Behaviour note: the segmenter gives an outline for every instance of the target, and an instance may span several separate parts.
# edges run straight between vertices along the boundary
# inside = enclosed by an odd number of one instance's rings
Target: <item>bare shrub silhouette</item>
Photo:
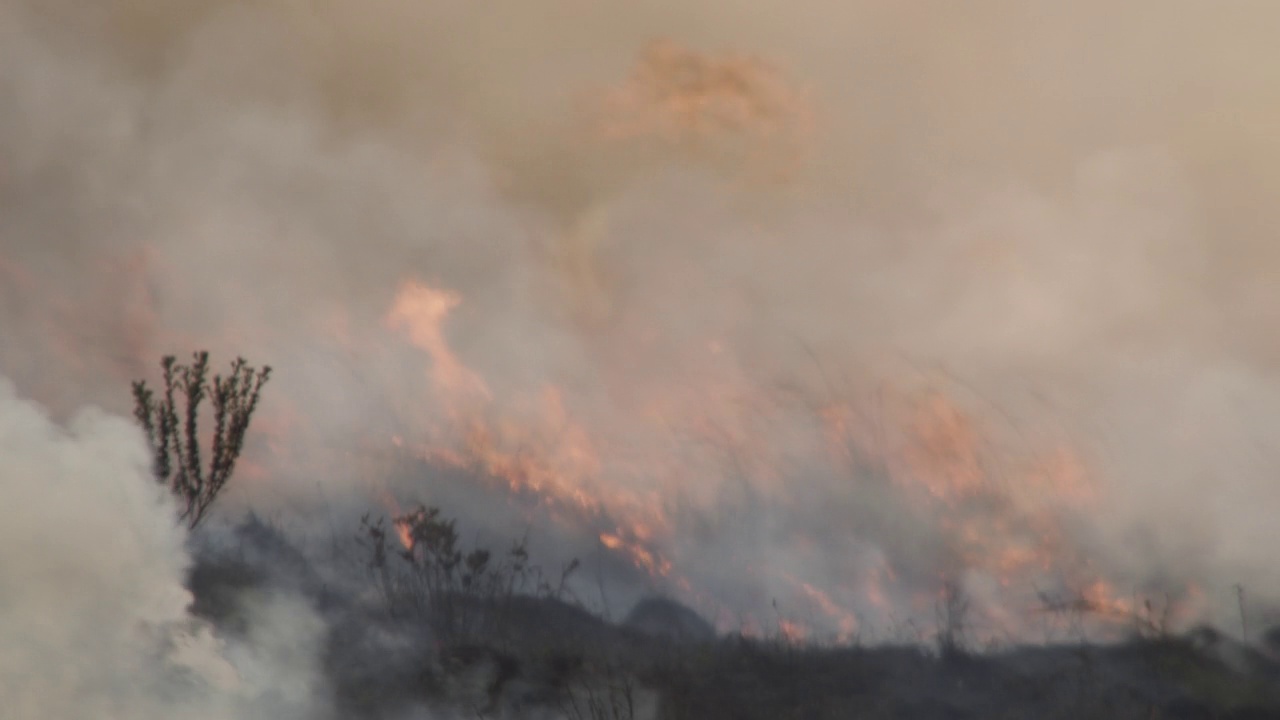
[[[943,584],[936,608],[937,620],[937,627],[936,643],[940,657],[944,659],[958,659],[968,653],[968,628],[971,605],[969,596],[958,581],[954,579],[947,579]]]
[[[434,629],[445,642],[504,639],[513,601],[519,596],[561,599],[572,596],[567,587],[569,577],[580,567],[576,559],[567,565],[554,585],[530,559],[525,540],[514,542],[504,554],[496,556],[486,548],[462,549],[455,519],[443,518],[440,508],[421,506],[410,512],[393,518],[389,529],[382,518],[372,522],[367,515],[362,520],[363,542],[370,551],[369,563],[385,601],[394,614],[416,614],[429,618]]]
[[[177,363],[174,356],[165,356],[162,361],[163,394],[158,398],[144,380],[135,381],[132,387],[135,404],[134,415],[146,434],[153,456],[153,471],[158,481],[168,486],[184,505],[180,517],[192,530],[199,524],[232,475],[263,386],[270,376],[269,365],[257,371],[242,358],[234,360],[228,376],[214,375],[211,388],[208,381],[209,353],[197,351],[190,365]],[[201,462],[199,409],[206,396],[212,402],[214,422],[207,469]]]

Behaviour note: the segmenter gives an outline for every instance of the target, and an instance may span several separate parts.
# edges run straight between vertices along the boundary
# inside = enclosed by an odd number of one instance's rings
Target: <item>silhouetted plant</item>
[[[612,663],[604,663],[599,677],[582,677],[571,683],[561,700],[561,708],[568,720],[634,720],[638,713],[638,687],[633,677]]]
[[[168,486],[184,505],[180,517],[191,529],[197,526],[232,475],[263,386],[270,376],[271,368],[266,366],[256,372],[242,357],[233,361],[229,376],[214,375],[211,388],[208,382],[208,352],[194,352],[191,365],[178,364],[174,356],[165,356],[161,362],[164,391],[159,399],[143,380],[134,382],[135,417],[145,431],[153,456],[153,471],[158,481]],[[207,396],[212,401],[214,425],[207,470],[202,463],[198,429],[200,405]]]
[[[484,638],[501,640],[506,633],[512,601],[519,596],[561,599],[570,594],[566,582],[579,565],[576,559],[568,564],[554,587],[538,566],[531,564],[525,540],[514,542],[505,554],[496,555],[484,548],[462,549],[455,519],[444,519],[439,508],[420,506],[411,512],[392,517],[390,529],[383,519],[362,518],[362,534],[371,554],[369,562],[389,609],[396,614],[408,612],[428,617],[440,637],[451,642]]]
[[[964,656],[968,650],[967,626],[970,609],[970,600],[964,589],[956,579],[948,579],[943,583],[936,610],[938,626],[936,640],[939,653],[943,659],[954,659]]]

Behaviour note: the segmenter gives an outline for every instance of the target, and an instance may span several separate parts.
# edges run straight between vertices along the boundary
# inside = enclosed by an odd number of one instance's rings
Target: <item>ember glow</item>
[[[934,626],[946,588],[963,590],[974,640],[1039,638],[1045,619],[1081,615],[1091,637],[1113,637],[1154,616],[1178,623],[1232,620],[1237,582],[1263,615],[1280,594],[1269,550],[1280,538],[1273,516],[1280,402],[1275,333],[1280,148],[1270,131],[1280,120],[1263,67],[1274,66],[1271,9],[1220,17],[1197,5],[1076,3],[1035,15],[985,1],[962,23],[941,3],[801,3],[786,9],[650,3],[327,3],[125,0],[96,7],[82,23],[69,0],[0,0],[0,97],[15,111],[0,118],[0,372],[57,416],[88,402],[128,414],[128,381],[153,374],[160,355],[203,348],[278,368],[226,507],[294,514],[310,532],[366,511],[394,516],[437,502],[488,540],[527,534],[555,558],[578,557],[625,601],[656,590],[690,603],[727,630],[871,642]]]

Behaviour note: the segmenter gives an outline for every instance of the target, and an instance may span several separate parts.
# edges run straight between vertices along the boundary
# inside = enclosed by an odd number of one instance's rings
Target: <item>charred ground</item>
[[[295,546],[280,528],[251,514],[225,534],[211,530],[194,536],[195,562],[189,576],[193,613],[212,622],[220,634],[245,633],[243,607],[256,596],[283,593],[304,596],[328,623],[323,668],[341,717],[378,719],[429,717],[630,719],[637,718],[1263,718],[1280,717],[1280,632],[1265,633],[1260,643],[1245,644],[1205,626],[1187,633],[1137,633],[1124,643],[1096,644],[1083,641],[976,648],[945,645],[937,632],[921,630],[921,643],[823,645],[792,642],[782,638],[707,633],[711,626],[690,609],[666,597],[643,600],[621,622],[608,620],[550,581],[527,582],[534,570],[522,546],[515,545],[508,558],[525,558],[525,564],[502,564],[439,575],[437,585],[411,584],[415,577],[444,571],[424,560],[421,549],[394,551],[380,559],[366,527],[341,554],[336,542],[322,560]]]

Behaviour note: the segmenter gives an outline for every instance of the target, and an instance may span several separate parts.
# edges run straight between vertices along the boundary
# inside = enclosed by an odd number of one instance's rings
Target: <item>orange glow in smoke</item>
[[[670,573],[671,565],[669,561],[657,558],[642,546],[642,540],[638,539],[629,543],[618,535],[611,533],[601,533],[599,539],[604,546],[612,550],[618,550],[626,554],[636,566],[644,569],[652,576],[664,576]]]
[[[778,621],[778,630],[783,640],[789,643],[797,644],[802,643],[809,637],[809,631],[802,624],[781,618]]]
[[[762,546],[716,549],[719,577],[750,574],[750,590],[777,591],[788,612],[813,612],[814,629],[780,617],[778,631],[790,641],[818,635],[825,619],[845,640],[905,606],[931,614],[937,598],[934,575],[976,576],[999,592],[1027,590],[1046,578],[1067,578],[1075,608],[1114,621],[1151,612],[1143,600],[1127,598],[1074,540],[1072,519],[1087,518],[1106,501],[1085,458],[1065,442],[1044,442],[1017,455],[996,441],[997,433],[947,390],[889,396],[885,409],[806,388],[804,400],[784,399],[757,374],[734,323],[755,321],[756,300],[728,306],[722,325],[699,329],[700,315],[671,333],[666,318],[646,317],[609,294],[622,284],[597,249],[609,246],[611,201],[590,193],[566,221],[556,270],[569,279],[597,322],[579,336],[594,377],[542,379],[513,389],[465,358],[466,347],[449,341],[468,297],[417,278],[403,281],[374,331],[351,309],[322,310],[312,325],[343,347],[392,355],[403,346],[423,368],[421,383],[388,381],[392,393],[370,415],[403,414],[403,424],[372,429],[360,440],[397,459],[414,458],[456,469],[532,505],[556,522],[578,523],[607,550],[648,574],[658,589],[675,589],[701,608],[728,615],[713,588],[699,584],[689,548],[739,519],[719,517],[722,500],[740,490],[761,527]],[[610,157],[689,161],[735,176],[792,179],[812,156],[817,112],[809,96],[777,63],[749,53],[705,52],[662,39],[643,48],[625,79],[592,96],[583,151]],[[49,355],[78,373],[100,372],[85,361],[85,337],[125,380],[153,373],[158,349],[205,346],[172,330],[156,339],[161,323],[149,281],[169,273],[156,253],[143,248],[86,262],[104,270],[69,297],[49,294],[55,283],[39,263],[0,255],[0,310],[41,307],[48,316],[35,350],[0,348],[6,368],[51,384],[36,391],[54,395],[59,389],[31,359]],[[252,436],[277,464],[290,448],[322,445],[308,415],[275,395],[254,420]],[[277,329],[263,325],[237,328],[216,339],[230,346],[279,348],[263,340]],[[380,468],[362,475],[393,518],[405,514]],[[670,285],[703,283],[699,261],[662,268]],[[865,533],[878,554],[854,563],[838,556]],[[246,456],[239,469],[247,480],[271,475],[261,456]],[[401,545],[412,546],[408,526],[392,523]],[[822,516],[820,529],[794,520],[805,512]],[[1184,592],[1188,604],[1208,602],[1194,585]],[[762,560],[761,547],[784,549]]]
[[[627,80],[606,94],[601,109],[598,129],[603,138],[613,141],[652,138],[695,153],[715,149],[739,157],[741,163],[778,179],[793,174],[806,159],[813,133],[814,115],[809,100],[775,65],[758,56],[737,53],[709,54],[684,47],[670,40],[659,40],[646,47]]]
[[[840,640],[846,641],[852,638],[858,629],[858,622],[856,616],[841,607],[825,592],[806,582],[798,584],[803,591],[827,616],[836,620],[838,624]]]
[[[433,435],[429,433],[414,450],[428,460],[477,471],[483,476],[501,480],[511,491],[532,493],[546,506],[595,514],[606,508],[625,521],[614,532],[602,533],[599,540],[607,547],[625,554],[638,567],[657,577],[669,573],[672,564],[649,545],[655,528],[666,525],[658,506],[644,503],[638,495],[601,484],[602,465],[596,448],[586,429],[570,417],[560,389],[546,386],[525,404],[513,404],[514,414],[504,415],[497,406],[485,381],[458,358],[447,341],[444,326],[450,312],[462,301],[457,295],[416,282],[404,283],[386,320],[390,327],[405,332],[409,340],[428,355],[435,403],[442,404],[453,426]]]
[[[1132,601],[1117,597],[1112,586],[1103,580],[1097,579],[1081,591],[1081,598],[1089,609],[1095,612],[1105,615],[1121,618],[1127,618],[1134,612]]]
[[[453,293],[434,289],[421,283],[410,282],[403,285],[387,318],[390,328],[404,330],[413,344],[428,353],[432,361],[431,375],[439,392],[450,398],[473,401],[488,401],[491,396],[488,388],[481,378],[464,365],[454,354],[444,335],[443,323],[448,313],[461,302],[461,298]]]
[[[917,483],[934,499],[944,502],[952,502],[978,494],[986,489],[988,476],[981,459],[982,436],[971,419],[940,393],[933,393],[918,403],[909,430],[912,440],[906,458],[908,472],[899,476],[903,480]]]
[[[465,364],[448,343],[446,326],[461,297],[416,281],[402,286],[385,320],[427,356],[432,397],[422,400],[447,420],[444,426],[426,426],[415,439],[398,433],[393,444],[428,460],[470,470],[535,499],[555,517],[610,518],[609,528],[596,531],[600,543],[655,578],[669,577],[672,584],[716,612],[716,602],[703,596],[658,548],[675,545],[676,530],[662,508],[663,492],[698,491],[698,478],[729,471],[751,479],[759,489],[786,502],[788,453],[806,447],[798,436],[779,442],[778,427],[792,420],[785,409],[760,397],[748,378],[736,372],[722,346],[700,347],[693,356],[706,373],[689,386],[623,386],[618,398],[637,397],[636,412],[658,419],[681,418],[681,429],[711,451],[707,456],[677,456],[647,448],[633,453],[577,418],[562,389],[547,385],[528,395],[497,399],[483,377]],[[1135,611],[1076,554],[1061,521],[1064,511],[1088,511],[1098,494],[1082,461],[1062,445],[1024,463],[1009,462],[989,440],[991,433],[941,391],[902,400],[872,424],[849,403],[831,402],[814,407],[816,453],[825,447],[833,465],[862,473],[868,461],[888,474],[895,491],[940,534],[966,570],[986,573],[1008,590],[1031,588],[1042,575],[1084,578],[1082,597],[1091,612],[1109,616]],[[856,611],[833,595],[849,596],[840,578],[792,577],[785,568],[763,567],[761,581],[784,583],[795,591],[792,599],[816,608],[846,640],[861,628]],[[863,607],[884,615],[905,600],[916,611],[931,612],[937,591],[904,587],[887,562],[858,578],[856,594]],[[779,631],[791,640],[809,637],[813,630],[791,620],[780,620]],[[996,609],[988,620],[1016,623],[1007,609]],[[788,538],[797,548],[822,549],[804,536]],[[891,440],[885,432],[899,428]]]
[[[405,515],[400,505],[384,484],[378,480],[373,480],[373,488],[376,499],[381,503],[393,520],[392,526],[402,547],[406,550],[410,550],[414,547],[409,524],[394,520]]]

